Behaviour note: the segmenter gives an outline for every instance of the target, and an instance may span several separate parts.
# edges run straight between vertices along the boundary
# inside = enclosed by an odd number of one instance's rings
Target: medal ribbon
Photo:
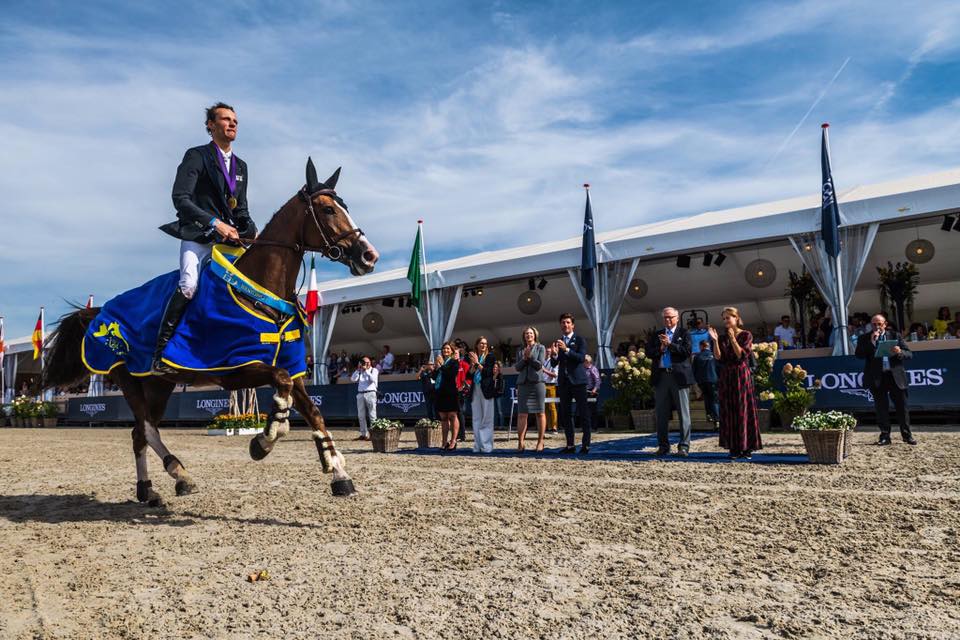
[[[236,195],[236,186],[237,182],[236,177],[236,167],[237,165],[236,158],[232,158],[231,162],[230,171],[227,170],[223,155],[222,153],[215,143],[210,143],[214,146],[215,152],[221,172],[224,177],[231,196]]]

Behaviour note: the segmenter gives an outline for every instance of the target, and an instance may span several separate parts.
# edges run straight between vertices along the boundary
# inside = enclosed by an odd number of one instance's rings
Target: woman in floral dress
[[[713,342],[714,355],[719,364],[718,392],[720,405],[720,446],[729,450],[731,459],[750,459],[752,452],[762,448],[758,417],[757,402],[752,375],[749,364],[752,347],[752,335],[744,330],[739,311],[733,307],[726,307],[722,313],[724,333],[720,336],[715,328],[710,327],[709,332]]]

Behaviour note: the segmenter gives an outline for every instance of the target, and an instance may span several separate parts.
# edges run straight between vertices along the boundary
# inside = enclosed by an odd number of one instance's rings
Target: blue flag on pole
[[[830,257],[835,258],[839,255],[840,251],[839,229],[840,219],[839,209],[836,198],[830,163],[828,136],[827,131],[829,124],[822,124],[822,150],[821,154],[822,186],[821,231],[825,250]]]
[[[594,294],[595,272],[597,264],[593,218],[589,192],[589,185],[584,185],[586,190],[586,203],[584,219],[582,242],[581,273],[581,285],[584,290],[586,299],[591,300]]]

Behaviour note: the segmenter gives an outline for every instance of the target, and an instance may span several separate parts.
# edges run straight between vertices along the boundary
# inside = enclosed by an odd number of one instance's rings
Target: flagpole
[[[313,363],[312,382],[315,386],[321,384],[319,365],[317,361],[318,351],[318,324],[316,315],[321,314],[320,320],[322,321],[322,311],[318,308],[314,313],[313,322],[310,323],[311,349],[311,355]],[[313,266],[313,259],[311,265],[311,274]],[[327,366],[324,362],[323,366]]]
[[[40,316],[40,351],[39,355],[40,361],[40,377],[42,385],[44,370],[44,353],[45,331],[45,308],[41,305]],[[43,402],[43,390],[41,386],[39,400]]]
[[[429,291],[429,280],[423,230],[423,219],[418,219],[418,235],[420,239],[420,245],[419,249],[421,256],[424,281],[424,291],[426,299],[427,321],[428,344],[430,351],[430,359],[434,358],[434,348],[432,326],[432,315]]]
[[[4,337],[5,339],[4,330],[4,317],[0,315],[0,404],[5,403],[6,399],[5,372],[4,364],[5,356],[3,351],[5,347]]]
[[[834,332],[840,342],[840,354],[849,356],[849,346],[847,336],[847,314],[842,276],[842,271],[840,255],[842,251],[842,247],[837,246],[837,254],[833,259],[835,283],[838,299],[837,318],[835,318],[837,325]],[[831,161],[830,176],[832,182],[832,156],[830,152],[829,135],[829,124],[825,123],[821,125],[827,157]],[[833,198],[839,212],[839,202],[834,188]]]

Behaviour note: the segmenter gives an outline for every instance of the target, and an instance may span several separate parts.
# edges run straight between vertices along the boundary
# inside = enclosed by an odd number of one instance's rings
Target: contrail
[[[852,58],[848,56],[816,99],[803,116],[799,122],[790,133],[771,157],[767,161],[764,165],[764,169],[775,160],[790,142],[812,112],[825,96],[851,59]]]

